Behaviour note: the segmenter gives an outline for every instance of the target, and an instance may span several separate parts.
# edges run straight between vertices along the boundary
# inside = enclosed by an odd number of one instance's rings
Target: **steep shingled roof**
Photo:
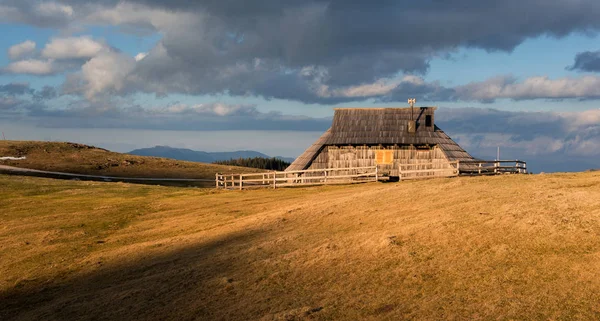
[[[438,145],[450,161],[458,160],[462,161],[470,160],[474,158],[464,150],[438,127],[434,125],[429,128],[425,127],[425,115],[432,115],[436,107],[420,107],[414,109],[413,119],[417,120],[417,129],[415,133],[409,133],[407,127],[411,117],[411,108],[351,108],[335,109],[332,127],[327,131],[285,170],[306,170],[324,146],[331,145],[412,145]]]

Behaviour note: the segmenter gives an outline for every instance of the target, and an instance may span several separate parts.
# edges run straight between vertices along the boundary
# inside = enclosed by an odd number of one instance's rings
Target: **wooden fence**
[[[215,179],[216,189],[236,189],[240,190],[254,188],[271,188],[314,185],[343,184],[378,181],[382,178],[376,165],[367,167],[335,168],[303,170],[297,171],[278,171],[259,173],[235,174],[223,174],[217,173]],[[526,162],[517,160],[509,160],[492,161],[475,160],[471,161],[459,161],[399,164],[399,179],[404,180],[443,177],[453,177],[461,175],[486,175],[527,173]]]
[[[450,162],[438,162],[422,163],[400,164],[399,167],[399,180],[416,179],[442,177],[451,177],[459,175],[460,165],[459,161],[452,161]]]
[[[233,174],[216,174],[216,188],[225,189],[238,189],[261,188],[268,187],[272,188],[298,186],[336,184],[343,184],[363,182],[374,182],[379,180],[378,170],[376,166],[368,167],[340,168],[319,169],[296,171],[277,171],[261,173]]]
[[[471,161],[460,161],[460,175],[486,175],[509,174],[527,174],[527,165],[525,161],[515,160],[495,160],[491,161],[477,160]]]
[[[486,175],[509,174],[527,174],[527,166],[525,161],[515,160],[496,160],[492,161],[478,160],[470,161],[458,161],[430,163],[400,164],[399,169],[400,180],[439,177],[449,177],[461,175]]]

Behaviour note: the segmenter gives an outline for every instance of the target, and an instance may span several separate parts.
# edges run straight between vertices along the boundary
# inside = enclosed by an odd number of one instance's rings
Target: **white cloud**
[[[214,103],[198,104],[190,106],[185,104],[177,104],[169,106],[163,109],[156,110],[156,111],[176,114],[189,113],[203,114],[217,116],[239,116],[243,115],[247,116],[260,114],[259,113],[254,105],[227,104],[219,102]]]
[[[8,49],[8,55],[11,60],[14,60],[30,54],[34,51],[36,47],[36,43],[30,40],[27,40],[23,42],[12,46]]]
[[[160,30],[170,29],[178,25],[187,24],[198,19],[202,15],[183,12],[178,12],[148,7],[144,5],[125,2],[120,2],[113,7],[107,7],[99,6],[84,18],[82,20],[88,24],[103,24],[129,26],[145,29]]]
[[[74,11],[72,7],[68,5],[65,5],[54,2],[39,2],[35,8],[36,13],[43,16],[64,16],[69,17],[73,16]]]
[[[321,85],[317,93],[321,97],[339,97],[352,98],[381,96],[386,95],[393,91],[401,81],[391,81],[388,79],[382,79],[373,83],[339,88],[331,89],[326,85]]]
[[[422,77],[411,75],[407,75],[398,79],[392,79],[384,78],[371,83],[362,84],[357,86],[349,86],[333,88],[333,89],[326,85],[318,86],[317,95],[324,98],[353,98],[362,99],[374,97],[378,97],[386,100],[397,101],[400,97],[402,101],[407,97],[419,94],[421,98],[428,99],[442,97],[440,93],[449,89],[440,86],[438,82],[426,82]],[[442,100],[450,98],[451,90]]]
[[[220,103],[215,103],[213,104],[203,104],[194,106],[193,108],[198,111],[203,112],[212,113],[219,116],[225,116],[237,114],[246,114],[255,112],[256,110],[255,106],[247,105],[231,105]]]
[[[85,58],[91,58],[97,55],[107,47],[103,43],[98,42],[87,36],[83,36],[79,37],[53,38],[45,47],[42,52],[42,56],[47,58],[60,59]]]
[[[149,53],[143,52],[139,53],[133,58],[137,61],[139,61],[145,58],[148,54]]]
[[[559,115],[570,120],[571,127],[575,129],[586,126],[596,126],[600,127],[600,109],[596,109],[594,110],[590,110],[579,112],[570,112],[556,113]]]
[[[28,60],[23,60],[10,63],[6,68],[5,66],[5,71],[16,74],[46,75],[53,73],[53,66],[51,61],[47,61],[34,59],[30,59]]]
[[[83,82],[85,98],[92,100],[98,95],[107,91],[123,91],[126,85],[126,78],[135,66],[135,59],[127,55],[121,53],[110,51],[106,51],[99,54],[95,57],[91,59],[82,66],[80,77]]]
[[[551,79],[545,76],[530,77],[520,81],[511,76],[496,76],[486,80],[455,87],[445,87],[436,82],[427,82],[421,77],[409,75],[399,79],[381,79],[371,83],[354,86],[332,88],[326,85],[320,85],[316,91],[318,96],[326,98],[336,97],[355,98],[379,97],[383,100],[396,101],[408,95],[413,95],[426,100],[447,101],[480,101],[491,102],[497,99],[530,100],[537,99],[593,99],[600,98],[600,76],[589,75],[578,77],[567,77],[556,79]]]
[[[585,76],[577,78],[568,77],[557,79],[551,79],[545,76],[530,77],[521,82],[510,76],[495,77],[481,82],[474,82],[461,86],[455,88],[458,98],[464,100],[483,100],[492,101],[496,99],[506,98],[518,100],[525,99],[535,99],[542,98],[549,99],[586,98],[595,98],[600,97],[600,77],[596,76]]]
[[[585,138],[577,136],[573,142],[571,148],[572,153],[576,155],[589,156],[596,156],[596,157],[600,156],[600,139],[597,138],[599,137]]]

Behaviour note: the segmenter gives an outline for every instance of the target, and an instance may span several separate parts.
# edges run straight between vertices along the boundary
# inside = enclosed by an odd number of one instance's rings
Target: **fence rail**
[[[216,188],[221,189],[236,189],[263,188],[268,187],[272,188],[298,186],[336,184],[343,184],[363,182],[373,182],[379,180],[377,166],[372,166],[368,167],[334,168],[284,172],[278,171],[259,173],[235,174],[216,174]]]
[[[528,174],[526,161],[514,160],[495,160],[491,161],[479,160],[475,160],[471,161],[460,161],[460,175],[485,175],[508,174]]]

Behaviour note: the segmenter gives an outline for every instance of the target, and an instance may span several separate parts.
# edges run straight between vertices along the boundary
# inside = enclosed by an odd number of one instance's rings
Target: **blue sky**
[[[573,158],[583,161],[581,167],[554,167],[567,170],[600,165],[600,111],[598,101],[600,94],[600,3],[591,0],[573,1],[561,0],[542,5],[533,0],[483,1],[388,1],[290,0],[165,2],[156,0],[96,1],[72,0],[41,1],[25,0],[4,0],[0,6],[0,128],[12,139],[69,140],[94,144],[120,151],[166,143],[163,138],[169,136],[168,145],[215,151],[253,149],[276,155],[297,156],[327,127],[335,107],[403,107],[408,97],[417,97],[417,105],[441,107],[436,122],[473,154],[486,156],[496,146],[502,146],[511,156],[568,163]],[[537,132],[511,125],[530,119],[542,125]],[[474,131],[471,122],[489,122]],[[487,128],[511,128],[511,132],[492,130]],[[120,132],[119,140],[109,133]]]

